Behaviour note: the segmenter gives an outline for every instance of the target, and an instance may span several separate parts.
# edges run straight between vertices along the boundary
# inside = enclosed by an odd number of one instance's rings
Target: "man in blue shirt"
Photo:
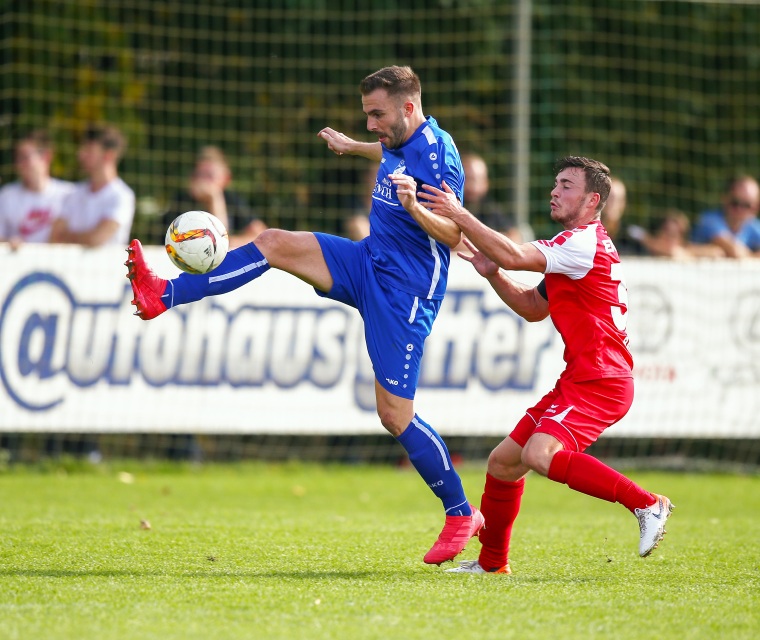
[[[694,228],[692,238],[696,244],[713,244],[721,248],[727,257],[739,258],[753,255],[760,256],[760,221],[757,216],[760,211],[760,187],[754,177],[743,175],[729,179],[722,200],[722,209],[706,211],[699,216]]]
[[[420,80],[410,67],[391,66],[367,76],[359,85],[368,130],[377,136],[377,142],[358,142],[328,127],[318,133],[334,153],[362,156],[379,163],[370,212],[370,236],[358,242],[328,234],[268,229],[253,242],[230,252],[220,266],[208,275],[183,274],[170,282],[157,277],[145,262],[138,239],[129,244],[128,275],[133,289],[136,314],[146,321],[172,307],[234,290],[274,267],[298,277],[313,286],[318,294],[357,308],[364,321],[366,345],[375,371],[376,408],[382,424],[404,447],[417,471],[442,503],[447,517],[441,534],[423,560],[434,565],[454,558],[483,526],[483,516],[467,500],[445,444],[436,431],[416,414],[413,405],[425,339],[429,334],[445,293],[451,248],[460,243],[461,233],[455,222],[432,214],[418,202],[416,194],[424,184],[450,187],[461,201],[465,174],[452,137],[422,112]]]

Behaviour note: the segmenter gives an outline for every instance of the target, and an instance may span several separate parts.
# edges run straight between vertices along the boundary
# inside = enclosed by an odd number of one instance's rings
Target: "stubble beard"
[[[401,120],[391,126],[387,136],[386,147],[390,149],[397,149],[405,142],[406,128],[403,120]]]

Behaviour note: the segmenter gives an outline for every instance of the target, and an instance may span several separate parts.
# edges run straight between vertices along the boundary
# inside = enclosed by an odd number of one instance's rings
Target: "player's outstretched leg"
[[[667,497],[648,492],[622,474],[589,455],[584,453],[561,450],[552,457],[547,478],[567,485],[576,491],[611,502],[618,502],[630,510],[638,518],[640,531],[639,556],[646,557],[657,547],[665,532],[665,523],[674,507]]]
[[[396,438],[408,453],[412,464],[437,497],[441,498],[446,514],[446,519],[443,529],[435,543],[424,557],[425,563],[438,565],[455,557],[462,552],[469,541],[482,528],[484,520],[482,514],[467,501],[459,475],[455,471],[446,445],[434,429],[415,414],[410,425]]]
[[[270,268],[269,263],[255,244],[250,243],[229,252],[222,263],[211,273],[196,275],[184,273],[174,280],[165,280],[156,275],[145,260],[140,240],[133,240],[127,248],[128,258],[125,264],[128,268],[127,276],[130,281],[134,295],[132,304],[136,306],[136,314],[145,321],[154,318],[168,309],[178,305],[193,302],[212,295],[220,295],[233,290],[260,276]]]
[[[127,277],[131,284],[134,296],[132,303],[136,308],[135,314],[145,321],[154,318],[168,309],[172,305],[166,303],[163,298],[169,281],[158,277],[146,263],[140,241],[135,238],[127,247],[128,258],[125,264],[127,268]]]

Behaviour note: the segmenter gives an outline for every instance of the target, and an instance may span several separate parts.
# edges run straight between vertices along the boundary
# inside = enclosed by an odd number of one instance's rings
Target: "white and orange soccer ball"
[[[165,238],[165,248],[170,259],[178,268],[188,273],[197,274],[205,274],[218,267],[224,259],[229,248],[228,232],[219,219],[206,211],[188,211],[177,217],[168,228]]]

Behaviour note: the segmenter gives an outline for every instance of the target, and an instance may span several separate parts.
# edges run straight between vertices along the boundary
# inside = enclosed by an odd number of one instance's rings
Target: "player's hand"
[[[320,131],[317,135],[327,142],[327,147],[337,155],[342,155],[350,152],[355,141],[344,134],[334,130],[332,128],[326,127]]]
[[[456,252],[459,257],[471,263],[478,273],[483,277],[487,278],[497,274],[499,270],[499,266],[477,250],[477,249],[465,235],[462,240],[472,254],[472,256],[462,252]]]
[[[399,200],[406,210],[409,211],[418,203],[417,198],[417,184],[413,177],[406,174],[389,174],[389,177],[396,187],[396,192]]]
[[[424,191],[419,194],[421,202],[427,209],[436,214],[452,219],[462,213],[463,209],[456,195],[444,180],[442,183],[442,189],[426,184],[422,185]]]

